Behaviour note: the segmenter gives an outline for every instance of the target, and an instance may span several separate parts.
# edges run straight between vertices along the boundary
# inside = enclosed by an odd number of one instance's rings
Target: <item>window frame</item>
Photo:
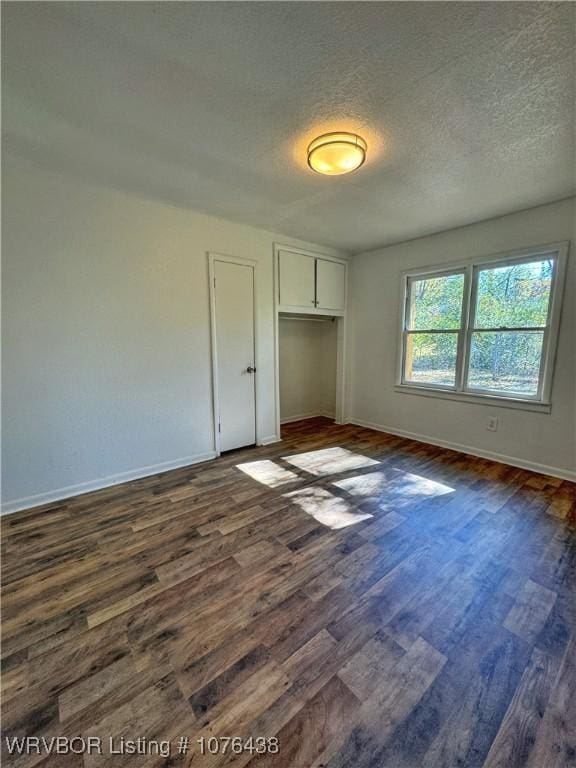
[[[467,271],[462,267],[451,269],[442,269],[431,274],[411,273],[406,273],[406,278],[404,292],[404,317],[402,331],[402,357],[401,384],[405,386],[412,386],[420,388],[429,388],[445,391],[455,391],[459,381],[459,361],[464,342],[465,326],[466,321],[465,314],[465,303],[463,299],[459,328],[451,329],[408,329],[407,327],[410,310],[411,285],[424,277],[429,279],[440,277],[449,277],[455,275],[464,275],[463,296],[467,292]],[[404,375],[407,342],[409,335],[418,333],[441,334],[457,334],[456,357],[455,385],[433,385],[405,380]]]
[[[448,264],[409,269],[402,272],[402,297],[400,319],[400,338],[395,389],[401,392],[533,410],[550,411],[553,371],[558,339],[569,243],[567,241],[452,262]],[[471,343],[474,332],[519,332],[527,329],[521,327],[487,328],[474,328],[479,275],[488,265],[492,268],[541,260],[543,256],[551,258],[553,262],[550,295],[546,325],[526,332],[543,332],[542,350],[537,393],[533,395],[475,388],[467,384],[470,362]],[[411,285],[417,280],[448,276],[463,273],[464,279],[461,321],[460,328],[451,330],[427,329],[410,330],[407,326],[410,314]],[[405,379],[406,344],[410,333],[458,333],[456,356],[455,385],[442,385],[416,382]]]

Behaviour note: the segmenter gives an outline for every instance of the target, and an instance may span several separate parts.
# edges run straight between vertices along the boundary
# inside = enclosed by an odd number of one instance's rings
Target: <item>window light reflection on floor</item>
[[[333,529],[341,529],[356,524],[373,516],[369,514],[355,511],[346,500],[334,495],[324,488],[312,487],[307,487],[283,495],[285,498],[296,504],[306,513],[322,524]]]
[[[236,465],[237,468],[257,481],[272,488],[275,488],[286,484],[298,480],[298,475],[290,470],[284,468],[270,460],[261,460]]]
[[[377,465],[380,463],[368,457],[340,447],[324,449],[283,457],[283,460],[307,472],[317,476],[324,476]]]
[[[453,493],[454,489],[448,486],[422,476],[396,469],[373,472],[335,481],[331,484],[354,496],[386,502],[393,498],[400,497],[405,500],[413,501],[415,497],[429,498]]]

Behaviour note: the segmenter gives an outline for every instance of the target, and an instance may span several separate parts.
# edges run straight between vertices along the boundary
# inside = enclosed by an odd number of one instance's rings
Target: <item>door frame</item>
[[[256,260],[209,251],[207,252],[208,264],[209,290],[210,318],[211,366],[213,439],[215,454],[221,456],[220,434],[218,429],[219,409],[219,398],[217,352],[216,321],[215,270],[215,262],[221,262],[251,267],[253,271],[254,364],[256,371],[254,375],[255,421],[255,444],[260,444],[258,410],[258,375],[260,371],[259,358],[257,283],[257,268],[258,264]]]
[[[337,326],[336,395],[334,420],[336,424],[347,424],[347,369],[348,273],[348,260],[325,254],[281,243],[275,241],[273,245],[274,264],[274,386],[276,434],[277,440],[281,441],[280,384],[279,355],[279,322],[280,314],[296,314],[313,318],[318,315],[334,318]],[[279,253],[282,249],[317,258],[333,261],[344,265],[346,269],[345,274],[345,303],[343,312],[330,311],[317,309],[288,308],[279,304]]]

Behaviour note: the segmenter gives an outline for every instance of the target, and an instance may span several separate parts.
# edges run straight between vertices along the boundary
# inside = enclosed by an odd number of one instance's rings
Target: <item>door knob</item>
[[[254,373],[256,372],[256,368],[251,366],[248,366],[246,370],[247,373]]]

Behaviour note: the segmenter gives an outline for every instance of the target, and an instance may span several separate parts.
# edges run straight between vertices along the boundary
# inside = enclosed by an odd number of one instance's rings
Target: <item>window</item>
[[[404,388],[432,391],[466,399],[485,398],[503,398],[543,405],[549,404],[553,361],[560,314],[560,303],[568,244],[559,244],[534,251],[481,259],[444,269],[412,270],[404,274],[405,299],[403,315],[399,385]]]
[[[463,299],[465,274],[463,270],[459,272],[409,277],[408,282],[407,320],[405,333],[404,380],[411,383],[453,388],[456,384],[458,349],[463,326]]]

